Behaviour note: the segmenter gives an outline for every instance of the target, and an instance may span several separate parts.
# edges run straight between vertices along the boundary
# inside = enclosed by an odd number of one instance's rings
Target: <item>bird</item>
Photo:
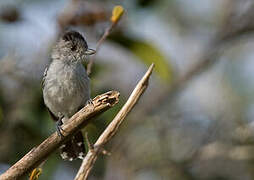
[[[55,122],[56,120],[56,129],[59,136],[63,136],[61,132],[62,130],[61,125],[69,121],[72,116],[88,103],[91,102],[90,93],[90,80],[82,63],[85,60],[86,56],[94,54],[96,51],[92,49],[89,49],[85,38],[77,31],[72,30],[70,31],[66,31],[60,38],[54,47],[51,53],[51,61],[48,67],[45,69],[42,80],[42,88],[44,103],[47,108],[50,115]],[[62,159],[71,161],[78,158],[83,159],[85,155],[85,148],[83,135],[81,131],[78,131],[73,137],[60,146],[60,154]]]

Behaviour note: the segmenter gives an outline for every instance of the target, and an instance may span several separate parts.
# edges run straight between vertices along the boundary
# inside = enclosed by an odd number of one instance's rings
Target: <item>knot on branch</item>
[[[113,106],[119,102],[119,99],[120,93],[116,91],[111,91],[107,92],[101,95],[96,96],[93,100],[93,103],[94,107],[99,106],[102,104],[108,104],[110,107]]]

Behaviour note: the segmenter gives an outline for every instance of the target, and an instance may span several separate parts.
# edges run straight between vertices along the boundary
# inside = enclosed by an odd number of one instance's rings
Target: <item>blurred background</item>
[[[94,180],[169,180],[254,180],[254,35],[254,0],[115,0],[98,1],[66,0],[10,0],[0,2],[0,173],[2,173],[33,148],[55,131],[55,124],[50,118],[43,103],[41,81],[44,69],[50,63],[50,54],[52,47],[64,29],[71,28],[79,31],[85,36],[90,48],[95,48],[98,41],[110,24],[111,11],[115,5],[122,5],[126,11],[119,23],[113,30],[96,55],[91,75],[92,97],[110,90],[118,90],[121,94],[121,99],[118,105],[97,118],[84,129],[93,143],[120,109],[139,80],[153,61],[156,66],[149,87],[137,105],[123,123],[118,133],[105,148],[113,154],[109,156],[100,156],[93,169],[89,179]],[[82,161],[65,162],[61,159],[58,152],[51,154],[43,167],[41,180],[73,179]]]

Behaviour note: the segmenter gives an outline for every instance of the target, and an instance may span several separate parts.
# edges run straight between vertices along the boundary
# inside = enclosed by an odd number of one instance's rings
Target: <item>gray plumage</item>
[[[48,109],[54,120],[60,120],[64,123],[69,120],[70,117],[83,107],[84,107],[88,100],[90,100],[90,88],[89,79],[85,69],[82,64],[82,62],[86,56],[94,53],[95,51],[89,49],[85,40],[79,33],[74,31],[66,32],[56,45],[52,52],[52,61],[48,68],[45,70],[42,84],[43,88],[43,94],[44,102]],[[62,152],[62,158],[64,154],[66,160],[67,159],[71,160],[85,153],[72,146],[74,152]],[[74,142],[79,144],[79,148],[81,142],[76,142],[80,140],[77,140],[74,135],[72,143],[68,142],[65,144],[71,147]],[[83,136],[79,134],[77,137]],[[64,144],[62,147],[66,147]],[[69,149],[66,151],[70,151]]]
[[[89,79],[85,70],[81,62],[73,62],[68,64],[63,60],[59,60],[53,59],[53,60],[48,69],[45,76],[44,80],[43,91],[43,95],[45,104],[54,115],[59,118],[64,115],[64,119],[69,118],[75,113],[83,106],[85,105],[90,98],[90,90]]]

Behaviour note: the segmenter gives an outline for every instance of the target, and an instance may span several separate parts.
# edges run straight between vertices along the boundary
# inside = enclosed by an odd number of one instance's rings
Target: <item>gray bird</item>
[[[87,44],[85,40],[81,34],[75,31],[68,31],[62,36],[56,45],[53,49],[51,58],[52,58],[50,65],[46,69],[43,76],[42,85],[44,102],[51,116],[56,122],[57,131],[60,136],[62,136],[61,131],[61,125],[69,120],[69,118],[86,105],[86,104],[90,99],[90,89],[89,78],[84,67],[83,68],[82,62],[85,58],[86,55],[90,55],[95,53],[95,50],[89,49]],[[60,147],[60,152],[63,159],[72,161],[74,159],[78,158],[83,159],[85,152],[84,139],[81,131],[80,131]]]

